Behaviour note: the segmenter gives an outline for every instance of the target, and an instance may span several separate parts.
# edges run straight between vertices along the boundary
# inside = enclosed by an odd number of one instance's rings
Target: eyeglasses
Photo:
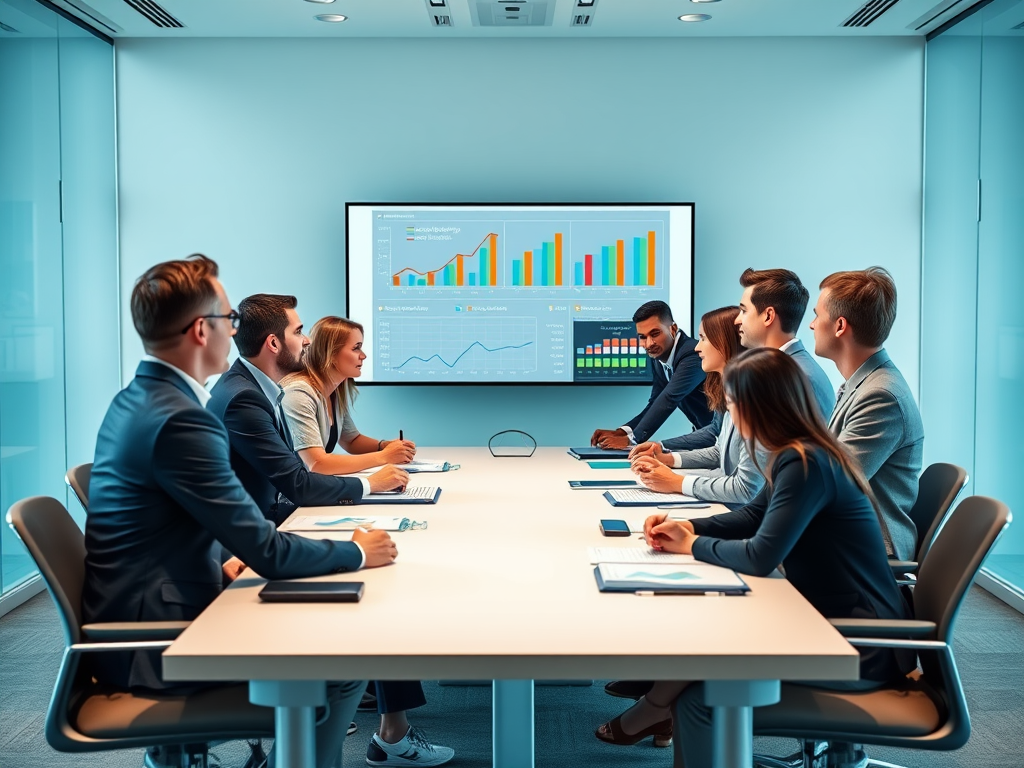
[[[200,316],[194,319],[182,329],[181,334],[187,333],[197,320],[204,319],[229,319],[232,329],[238,330],[240,322],[240,315],[234,310],[226,314],[213,314]]]

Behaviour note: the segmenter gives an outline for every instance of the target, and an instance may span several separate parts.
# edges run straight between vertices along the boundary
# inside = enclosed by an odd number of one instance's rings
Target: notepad
[[[671,504],[686,505],[686,504],[701,505],[707,504],[693,497],[680,494],[672,494],[660,493],[645,489],[626,489],[606,491],[603,495],[612,506],[655,506]]]
[[[682,565],[600,563],[594,570],[599,589],[603,592],[648,592],[658,594],[701,594],[712,593],[738,595],[748,592],[749,588],[740,576],[730,569],[705,563]]]
[[[629,469],[632,463],[627,459],[597,459],[587,461],[588,467],[595,469]]]
[[[609,563],[638,564],[655,563],[661,565],[688,565],[696,562],[692,555],[678,554],[661,552],[647,546],[641,547],[588,547],[588,557],[591,564]]]
[[[281,526],[281,530],[290,531],[352,531],[359,527],[372,528],[388,531],[399,531],[404,517],[340,515],[336,516],[310,515],[299,515],[292,518]]]
[[[569,447],[567,453],[577,459],[627,458],[629,454],[629,450],[625,449],[620,450],[616,449],[605,449],[589,446],[581,447]]]
[[[386,492],[372,493],[362,498],[359,504],[432,504],[436,502],[441,492],[441,488],[434,486],[412,486],[401,492]]]
[[[446,461],[425,461],[415,460],[399,466],[408,473],[433,472],[445,472],[458,469],[460,465],[456,464],[453,465]]]

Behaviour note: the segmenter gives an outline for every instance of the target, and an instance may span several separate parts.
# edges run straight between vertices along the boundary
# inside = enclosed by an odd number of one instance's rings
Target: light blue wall
[[[122,308],[135,277],[155,262],[201,251],[218,260],[232,301],[262,290],[295,294],[306,322],[344,311],[344,202],[357,200],[604,201],[696,201],[696,314],[739,299],[738,275],[746,266],[793,268],[812,290],[829,271],[879,264],[892,270],[900,291],[900,314],[888,347],[914,389],[918,383],[923,46],[922,38],[744,39],[685,40],[127,40],[117,42],[118,144]],[[545,444],[580,443],[598,426],[616,426],[638,410],[647,397],[642,389],[520,388],[364,388],[355,415],[366,434],[388,437],[401,428],[420,443],[481,444],[497,429],[523,427]],[[124,377],[130,377],[142,350],[128,323],[122,348]],[[662,435],[688,429],[678,415],[663,428]]]

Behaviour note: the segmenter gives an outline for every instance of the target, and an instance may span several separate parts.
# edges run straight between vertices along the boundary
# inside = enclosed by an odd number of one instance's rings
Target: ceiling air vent
[[[575,0],[571,20],[571,26],[576,27],[590,27],[594,17],[594,13],[597,0]]]
[[[523,27],[538,26],[551,26],[555,4],[555,0],[521,0],[513,2],[512,0],[470,0],[470,8],[473,26]]]
[[[124,2],[146,18],[156,26],[163,28],[184,28],[183,24],[162,7],[152,0],[124,0]]]
[[[452,27],[452,21],[449,7],[448,9],[447,0],[425,0],[429,16],[434,27]]]
[[[900,0],[869,0],[864,5],[843,22],[842,27],[867,27],[875,21],[883,14],[895,5]]]

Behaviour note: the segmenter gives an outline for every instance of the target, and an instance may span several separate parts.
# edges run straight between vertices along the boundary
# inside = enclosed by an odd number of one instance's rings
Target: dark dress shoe
[[[605,692],[612,696],[637,700],[651,691],[654,683],[650,681],[613,681],[606,684],[604,688]]]

